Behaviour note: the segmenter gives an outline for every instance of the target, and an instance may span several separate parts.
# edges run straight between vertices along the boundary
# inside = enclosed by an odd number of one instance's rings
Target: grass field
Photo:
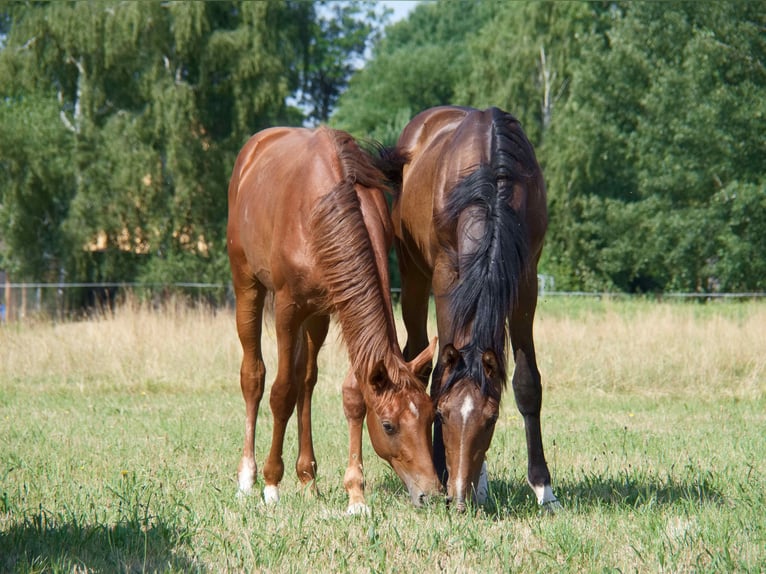
[[[286,473],[279,505],[266,508],[255,495],[241,501],[235,495],[245,411],[238,384],[240,353],[232,314],[173,306],[159,312],[133,305],[120,308],[114,315],[60,325],[41,322],[0,326],[0,571],[17,572],[517,572],[765,572],[766,560],[766,303],[681,303],[551,298],[540,301],[536,329],[537,348],[544,384],[543,433],[554,489],[566,510],[552,517],[541,513],[525,480],[526,460],[522,420],[508,390],[489,456],[491,501],[484,509],[459,515],[438,504],[421,510],[411,507],[402,484],[365,442],[367,493],[372,512],[370,517],[347,517],[343,477],[348,437],[339,393],[347,359],[335,333],[323,350],[314,410],[320,498],[304,496],[291,469],[296,452],[295,424],[291,424],[286,446]],[[270,437],[271,415],[264,399],[257,434],[257,462],[262,467]],[[266,328],[267,364],[274,373],[274,331]]]

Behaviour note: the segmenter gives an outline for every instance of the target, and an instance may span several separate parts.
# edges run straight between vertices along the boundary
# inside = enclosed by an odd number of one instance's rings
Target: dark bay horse
[[[472,496],[482,503],[479,479],[498,415],[501,395],[506,384],[507,342],[509,334],[515,363],[512,384],[518,409],[524,417],[528,457],[528,480],[540,504],[558,508],[543,450],[540,425],[541,385],[533,339],[533,321],[537,299],[537,267],[547,226],[546,187],[532,147],[515,118],[496,108],[484,110],[446,106],[426,110],[415,117],[404,129],[397,146],[402,189],[392,212],[402,279],[402,310],[408,338],[404,356],[412,356],[428,345],[426,326],[429,292],[434,290],[440,351],[430,390],[437,409],[434,433],[434,460],[439,477],[447,483],[448,497],[461,510]]]
[[[295,469],[302,484],[314,486],[316,467],[311,430],[311,397],[317,378],[317,354],[328,332],[330,313],[338,316],[351,364],[343,389],[344,410],[350,429],[349,463],[343,483],[349,494],[349,513],[364,512],[361,436],[365,415],[372,445],[403,480],[415,505],[441,489],[431,459],[431,427],[435,411],[419,377],[430,370],[435,341],[411,362],[405,362],[397,340],[390,296],[387,253],[393,239],[389,211],[384,197],[382,174],[372,165],[372,158],[346,133],[327,129],[271,128],[255,134],[240,151],[229,184],[228,252],[236,297],[236,324],[243,351],[240,380],[246,407],[244,448],[237,474],[241,493],[251,491],[257,470],[253,449],[257,412],[264,391],[265,367],[261,349],[262,318],[267,292],[273,292],[278,355],[277,371],[269,399],[274,421],[271,448],[263,470],[266,502],[277,502],[284,469],[282,453],[286,424],[298,403],[299,453]]]

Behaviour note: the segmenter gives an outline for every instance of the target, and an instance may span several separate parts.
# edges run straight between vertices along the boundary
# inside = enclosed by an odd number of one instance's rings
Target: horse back
[[[271,290],[277,290],[289,283],[300,279],[301,284],[290,286],[294,290],[311,292],[319,282],[310,247],[310,222],[312,212],[318,200],[331,191],[341,178],[336,149],[325,128],[317,130],[278,127],[264,130],[251,137],[239,153],[229,184],[229,214],[227,231],[229,255],[232,262],[241,266],[244,272],[256,278]]]
[[[515,185],[510,202],[526,222],[529,235],[529,246],[534,257],[538,256],[547,225],[546,191],[541,172],[532,148],[515,118],[495,108],[483,110],[454,106],[440,106],[420,113],[404,128],[396,147],[410,159],[403,169],[402,193],[394,207],[394,227],[396,234],[413,256],[432,270],[436,259],[442,249],[435,224],[439,214],[443,213],[450,194],[460,189],[458,183],[482,165],[491,165],[493,161],[493,122],[499,121],[506,122],[525,148],[523,165],[518,167],[525,173],[523,185]]]

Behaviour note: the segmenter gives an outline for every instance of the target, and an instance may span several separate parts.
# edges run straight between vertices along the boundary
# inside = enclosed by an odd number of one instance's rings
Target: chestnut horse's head
[[[420,378],[427,378],[430,372],[436,339],[410,363],[402,362],[388,369],[382,360],[375,365],[362,386],[367,406],[367,426],[372,446],[378,455],[389,463],[406,486],[413,504],[419,507],[427,498],[441,493],[441,487],[432,462],[432,439],[431,430],[434,419],[434,408]]]
[[[483,502],[479,488],[479,479],[486,453],[490,445],[499,413],[500,395],[504,380],[504,373],[499,364],[497,355],[491,350],[480,351],[469,345],[459,351],[448,343],[442,351],[440,361],[439,390],[435,397],[436,409],[436,424],[440,426],[444,445],[448,477],[447,486],[447,500],[459,510],[464,510],[468,501]]]

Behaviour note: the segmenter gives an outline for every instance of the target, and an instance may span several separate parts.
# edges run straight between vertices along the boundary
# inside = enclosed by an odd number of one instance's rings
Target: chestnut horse
[[[262,319],[267,292],[273,293],[278,355],[277,371],[269,399],[274,421],[272,443],[263,471],[265,481],[264,500],[276,503],[284,470],[282,451],[286,425],[298,402],[299,453],[295,468],[301,483],[315,489],[316,464],[311,435],[311,397],[317,378],[317,355],[327,335],[331,313],[337,313],[352,366],[343,386],[344,407],[350,434],[349,459],[344,484],[349,494],[349,513],[366,512],[363,489],[361,434],[365,416],[372,445],[403,480],[415,505],[441,489],[431,459],[431,428],[434,408],[419,377],[430,371],[435,341],[410,363],[405,362],[397,340],[390,294],[386,255],[393,239],[388,208],[382,189],[382,175],[348,134],[328,129],[270,128],[255,134],[240,151],[229,184],[228,252],[236,297],[236,324],[244,355],[239,376],[246,407],[244,449],[238,469],[239,491],[250,492],[257,470],[254,454],[256,420],[266,373],[261,347]]]
[[[528,457],[528,480],[540,504],[557,508],[544,455],[540,424],[541,386],[533,339],[533,321],[537,299],[537,269],[547,225],[546,189],[532,146],[514,117],[494,107],[483,111],[446,105],[421,112],[403,129],[397,147],[402,189],[392,212],[402,279],[401,305],[408,338],[404,356],[412,356],[428,345],[426,326],[429,292],[434,292],[440,352],[432,380],[431,394],[437,409],[434,433],[434,460],[439,477],[447,484],[448,498],[461,510],[472,497],[480,503],[486,492],[479,480],[498,416],[501,394],[506,384],[507,342],[509,334],[516,365],[512,381],[517,406],[524,418]]]

